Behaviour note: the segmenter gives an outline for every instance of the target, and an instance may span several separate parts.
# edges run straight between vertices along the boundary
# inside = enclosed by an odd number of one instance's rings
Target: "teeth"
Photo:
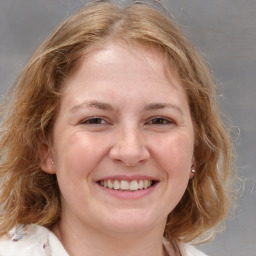
[[[138,190],[138,183],[135,179],[134,181],[130,182],[130,190],[134,191]]]
[[[144,187],[144,181],[143,180],[139,180],[138,188],[141,189],[145,188]]]
[[[111,189],[114,187],[114,186],[111,180],[108,180],[107,183],[107,187]]]
[[[144,180],[143,185],[144,188],[147,188],[151,186],[152,185],[152,181],[150,180]]]
[[[103,180],[105,181],[100,181],[100,185],[105,187],[106,188],[117,190],[131,191],[135,191],[149,188],[152,184],[152,181],[150,180],[134,180],[130,182],[126,180],[120,180],[122,181],[114,180]]]
[[[129,182],[124,180],[121,180],[121,181],[120,185],[121,183],[120,188],[122,190],[128,190],[130,187]]]
[[[114,189],[117,190],[120,188],[120,184],[119,181],[115,180],[114,183]]]
[[[148,180],[144,180],[144,188],[147,188],[149,184],[149,181]]]

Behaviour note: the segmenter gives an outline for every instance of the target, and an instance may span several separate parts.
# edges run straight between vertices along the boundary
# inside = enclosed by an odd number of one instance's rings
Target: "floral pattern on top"
[[[58,239],[51,231],[44,227],[33,224],[28,225],[16,225],[13,229],[9,231],[7,235],[0,237],[0,256],[26,256],[30,255],[37,256],[69,256],[62,245]]]
[[[11,241],[16,242],[20,240],[24,237],[25,233],[25,226],[23,225],[17,225],[19,226],[15,226],[8,234],[9,238],[10,236]]]
[[[44,227],[34,224],[28,225],[18,225],[8,232],[8,234],[0,237],[0,256],[63,256],[69,256],[61,243],[55,235],[48,229]],[[177,243],[176,253],[180,250],[180,255],[185,256],[206,256],[205,254],[199,251],[194,247],[188,244],[182,243]],[[174,252],[173,247],[166,239],[163,239],[163,243],[166,250],[169,255],[173,255]]]

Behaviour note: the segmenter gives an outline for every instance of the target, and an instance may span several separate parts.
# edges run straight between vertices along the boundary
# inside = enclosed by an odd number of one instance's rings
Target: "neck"
[[[166,252],[163,248],[162,239],[163,232],[163,228],[159,228],[145,232],[137,233],[108,233],[98,232],[91,228],[87,226],[86,229],[81,229],[81,227],[76,227],[73,225],[68,225],[68,223],[63,221],[56,225],[53,231],[59,239],[70,256],[92,256],[90,255],[99,256],[115,256],[119,255],[126,256],[133,256],[137,255],[144,256],[166,256]]]

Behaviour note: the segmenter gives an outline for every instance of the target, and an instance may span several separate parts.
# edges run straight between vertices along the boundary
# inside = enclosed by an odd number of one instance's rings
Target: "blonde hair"
[[[97,1],[91,4],[70,17],[45,41],[35,53],[15,82],[2,106],[2,118],[0,144],[1,159],[0,176],[1,180],[0,201],[1,206],[0,221],[0,234],[7,232],[17,223],[27,224],[36,223],[50,228],[60,219],[61,211],[60,194],[55,176],[43,172],[40,167],[40,159],[39,146],[42,141],[47,141],[50,135],[61,97],[61,92],[63,81],[83,56],[94,48],[100,46],[109,41],[118,40],[128,44],[136,44],[155,47],[165,53],[167,64],[167,73],[170,66],[175,69],[187,93],[196,136],[194,155],[196,162],[196,174],[190,181],[183,197],[177,206],[169,215],[165,230],[165,236],[170,239],[190,241],[209,230],[214,228],[220,221],[224,219],[228,211],[232,194],[232,155],[229,138],[220,118],[215,97],[215,88],[211,74],[205,62],[169,18],[148,4],[134,3],[124,8],[111,3]]]

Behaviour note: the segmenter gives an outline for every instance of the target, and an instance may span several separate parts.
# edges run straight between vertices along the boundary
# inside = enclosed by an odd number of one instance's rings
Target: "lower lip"
[[[154,190],[157,185],[157,183],[152,186],[146,189],[139,190],[135,191],[126,191],[110,189],[102,186],[101,185],[97,184],[100,189],[112,196],[122,199],[139,199],[144,197],[150,194]]]

